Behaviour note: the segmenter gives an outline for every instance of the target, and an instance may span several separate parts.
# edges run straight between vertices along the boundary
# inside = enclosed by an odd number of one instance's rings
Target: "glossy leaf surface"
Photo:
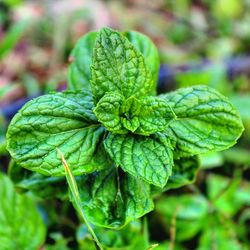
[[[173,159],[171,146],[167,137],[159,133],[150,137],[127,134],[128,135],[119,135],[109,134],[105,141],[105,147],[110,156],[115,162],[119,166],[125,171],[129,173],[135,177],[139,177],[143,179],[149,183],[157,186],[162,187],[166,184],[169,177],[171,175],[173,163]]]
[[[58,93],[41,96],[27,103],[18,113],[12,121],[8,129],[7,138],[8,142],[7,146],[9,151],[16,162],[23,167],[46,175],[61,176],[65,174],[58,154],[56,149],[58,148],[63,152],[75,175],[91,172],[108,165],[108,158],[99,142],[103,139],[104,128],[99,125],[93,112],[92,111],[93,105],[91,96],[89,92],[85,91],[76,94],[71,92]]]

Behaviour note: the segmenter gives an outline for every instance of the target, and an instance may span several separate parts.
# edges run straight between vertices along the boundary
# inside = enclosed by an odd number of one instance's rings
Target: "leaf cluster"
[[[145,36],[134,31],[122,33],[103,27],[99,32],[90,32],[81,38],[72,52],[68,75],[69,89],[64,92],[45,95],[32,100],[25,105],[11,121],[7,135],[7,147],[12,157],[19,166],[46,176],[58,177],[66,175],[57,148],[62,152],[78,182],[81,204],[89,221],[95,225],[111,228],[119,228],[151,211],[153,207],[152,197],[157,193],[193,182],[198,166],[197,154],[223,150],[235,144],[244,129],[238,112],[226,97],[206,86],[199,86],[184,88],[162,95],[156,96],[156,87],[159,65],[159,56],[154,44]]]

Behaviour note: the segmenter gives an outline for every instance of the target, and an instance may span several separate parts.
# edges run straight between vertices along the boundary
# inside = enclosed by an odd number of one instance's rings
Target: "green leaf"
[[[49,198],[58,198],[63,200],[68,199],[68,188],[65,182],[65,177],[59,177],[47,176],[34,172],[28,170],[21,167],[12,160],[8,168],[8,175],[11,179],[15,186],[15,189],[20,192],[25,192],[30,191],[37,196],[48,199]]]
[[[61,176],[66,175],[56,148],[60,148],[72,169],[73,174],[78,175],[84,173],[88,173],[105,167],[109,165],[108,157],[104,150],[101,142],[104,134],[104,128],[99,125],[93,112],[92,111],[93,105],[90,93],[86,91],[78,93],[67,92],[41,96],[27,103],[12,120],[7,133],[7,148],[15,161],[21,166],[33,171],[46,175]]]
[[[115,133],[127,133],[127,130],[123,128],[121,121],[120,112],[121,107],[124,100],[124,97],[122,96],[118,93],[106,93],[101,99],[94,110],[94,112],[99,122],[101,122],[106,129]]]
[[[99,31],[93,53],[92,76],[92,91],[96,102],[102,98],[106,92],[119,91],[126,99],[131,96],[140,97],[147,95],[151,92],[153,83],[151,73],[149,70],[141,53],[135,49],[135,47],[130,43],[126,37],[119,33],[108,28],[104,28]]]
[[[120,113],[122,125],[128,130],[129,130],[132,132],[138,131],[137,130],[140,125],[140,122],[139,117],[141,110],[141,103],[133,96],[132,96],[126,100],[122,103],[121,110],[121,115]]]
[[[160,96],[164,100],[171,106],[177,117],[177,119],[171,123],[165,131],[166,134],[171,137],[173,143],[176,149],[176,156],[185,157],[211,151],[218,151],[226,149],[235,144],[244,129],[239,115],[237,111],[227,98],[210,88],[205,86],[197,86],[195,87],[185,88]]]
[[[128,134],[122,135],[109,134],[104,143],[106,150],[117,165],[121,167],[123,170],[136,177],[138,176],[146,181],[151,184],[161,187],[165,186],[170,175],[172,171],[173,161],[172,149],[169,141],[167,137],[162,134],[158,133],[149,137]]]
[[[154,186],[151,187],[151,192],[154,197],[155,197],[164,192],[172,189],[176,189],[192,183],[194,182],[197,174],[197,172],[200,166],[200,161],[198,157],[197,156],[193,156],[193,157],[182,158],[174,160],[174,165],[172,169],[172,174],[169,178],[169,179],[167,183],[163,188],[159,188]]]
[[[196,156],[192,156],[194,157],[190,157],[182,158],[174,160],[174,165],[172,170],[173,172],[169,179],[169,180],[164,188],[164,190],[175,189],[193,183],[195,180],[197,172],[200,166],[199,158]]]
[[[91,76],[91,71],[90,67],[92,62],[92,58],[93,50],[98,32],[89,32],[81,38],[80,39],[72,51],[69,58],[70,62],[70,64],[68,68],[68,88],[72,90],[90,90],[91,88],[90,82]]]
[[[174,114],[171,109],[169,105],[164,101],[156,97],[146,97],[140,100],[137,99],[133,96],[125,100],[123,96],[116,92],[112,93],[106,93],[100,100],[94,110],[98,120],[100,122],[104,125],[106,129],[116,134],[125,134],[130,131],[134,133],[148,136],[157,132],[163,131],[168,125],[170,121],[174,119]]]
[[[153,203],[150,194],[150,185],[138,178],[132,176],[123,172],[119,172],[114,166],[109,169],[104,170],[87,175],[78,176],[76,180],[79,190],[82,206],[88,220],[95,225],[104,227],[117,229],[124,226],[129,222],[144,215],[153,209]]]
[[[80,38],[70,55],[70,64],[68,70],[68,83],[69,89],[74,90],[82,90],[86,89],[90,90],[90,85],[91,73],[90,66],[92,62],[92,58],[93,50],[98,32],[89,32]],[[151,73],[154,80],[154,84],[152,84],[152,89],[150,94],[155,94],[156,90],[156,83],[157,85],[159,67],[160,63],[158,51],[153,42],[146,36],[141,33],[134,31],[129,31],[122,34],[132,43],[135,48],[143,54],[146,63]]]
[[[129,31],[124,33],[124,34],[128,39],[134,46],[135,48],[143,54],[145,61],[148,67],[151,72],[154,82],[154,85],[152,85],[152,89],[150,94],[155,94],[157,85],[159,68],[160,64],[160,60],[157,48],[156,47],[152,41],[146,36],[141,33],[134,31]]]
[[[161,98],[150,96],[152,97],[145,97],[145,98],[141,100],[141,107],[138,117],[139,115],[139,120],[140,124],[138,130],[135,132],[142,135],[148,135],[153,134],[157,132],[163,131],[174,117],[175,116],[170,107],[165,101],[160,99]]]
[[[181,241],[190,239],[194,237],[203,227],[206,222],[209,210],[209,204],[204,197],[199,195],[186,194],[184,195],[179,195],[173,196],[163,197],[157,201],[156,206],[156,211],[161,217],[167,229],[170,230],[171,223],[174,217],[176,221],[176,237],[177,241]]]
[[[0,173],[0,229],[0,244],[2,250],[19,249],[25,250],[36,249],[40,249],[45,239],[46,230],[40,215],[37,210],[34,201],[31,197],[26,196],[15,193],[14,188],[11,182],[8,177]]]

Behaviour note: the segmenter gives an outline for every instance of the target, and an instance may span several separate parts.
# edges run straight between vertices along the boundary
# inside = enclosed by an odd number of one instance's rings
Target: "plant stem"
[[[84,221],[93,239],[98,247],[99,250],[104,250],[95,233],[87,219],[85,214],[82,208],[80,198],[78,187],[74,177],[62,153],[59,149],[57,149],[58,153],[59,153],[63,164],[65,169],[66,174],[66,178],[69,186],[72,193],[76,208],[79,213]]]
[[[174,213],[171,220],[170,233],[170,239],[169,250],[174,250],[175,243],[176,231],[176,219],[179,208],[178,206]]]

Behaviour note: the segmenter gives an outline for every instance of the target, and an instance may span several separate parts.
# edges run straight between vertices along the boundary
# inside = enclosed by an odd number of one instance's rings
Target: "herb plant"
[[[71,54],[68,75],[68,90],[60,93],[53,93],[36,98],[28,102],[16,115],[10,123],[7,134],[7,148],[17,165],[29,170],[37,172],[43,181],[52,177],[56,182],[66,173],[59,152],[63,154],[77,182],[82,207],[88,221],[97,226],[117,229],[153,210],[153,197],[166,190],[180,187],[193,181],[199,166],[198,155],[205,152],[225,150],[235,144],[244,129],[238,112],[225,96],[206,86],[198,86],[179,89],[173,92],[156,96],[156,88],[159,66],[159,57],[156,47],[146,36],[134,31],[122,33],[103,27],[99,32],[91,32],[81,38]]]

